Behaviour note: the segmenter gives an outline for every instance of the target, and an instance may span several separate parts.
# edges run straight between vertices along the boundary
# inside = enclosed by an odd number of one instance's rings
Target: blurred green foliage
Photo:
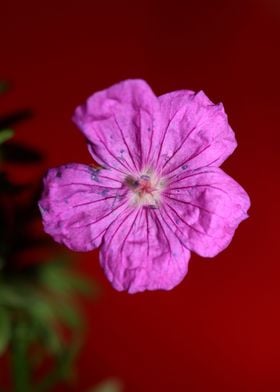
[[[3,80],[0,80],[0,94],[2,94],[8,90],[9,86],[8,82]]]
[[[118,380],[112,379],[101,383],[94,388],[87,392],[121,392],[122,388],[122,387],[121,383]]]
[[[11,129],[2,129],[0,135],[0,144],[1,144],[8,140],[12,137],[13,137],[14,133]]]
[[[71,267],[68,258],[63,254],[58,254],[54,244],[42,232],[39,236],[31,228],[33,223],[39,218],[37,203],[40,192],[40,186],[33,188],[28,185],[14,184],[10,179],[4,169],[6,161],[15,164],[31,164],[40,162],[42,155],[30,147],[11,141],[14,133],[9,127],[29,117],[31,111],[23,110],[0,118],[0,355],[10,351],[13,384],[12,390],[16,392],[38,392],[51,391],[57,383],[71,379],[74,373],[74,362],[82,344],[84,323],[77,299],[81,296],[91,296],[95,293],[93,283],[75,273]],[[118,382],[113,380],[109,380],[91,391],[94,392],[120,392],[120,386]],[[24,263],[21,254],[29,250],[36,250],[36,261]],[[8,84],[0,80],[0,94],[6,92]],[[45,249],[52,249],[53,256],[46,257]],[[51,366],[45,372],[46,362],[50,362]],[[41,375],[35,383],[37,374]],[[22,197],[27,193],[28,197]]]

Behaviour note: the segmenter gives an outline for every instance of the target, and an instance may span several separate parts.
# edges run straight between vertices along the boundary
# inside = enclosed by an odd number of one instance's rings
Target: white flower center
[[[156,208],[159,206],[161,193],[165,186],[165,181],[161,178],[156,175],[152,170],[148,169],[139,175],[129,175],[125,178],[125,182],[126,186],[130,189],[131,203],[135,206],[150,206]]]

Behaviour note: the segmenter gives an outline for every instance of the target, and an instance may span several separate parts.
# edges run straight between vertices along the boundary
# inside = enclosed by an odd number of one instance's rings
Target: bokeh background
[[[72,389],[60,386],[57,390],[82,392],[103,378],[116,377],[122,380],[125,392],[280,391],[280,385],[280,261],[279,256],[280,154],[279,150],[280,70],[280,3],[276,0],[233,0],[137,1],[51,0],[43,2],[2,0],[0,15],[0,76],[12,82],[12,89],[0,103],[2,113],[29,107],[35,116],[17,126],[15,139],[41,150],[46,160],[36,167],[18,168],[11,173],[17,181],[25,181],[40,177],[48,167],[69,162],[91,163],[84,140],[71,121],[74,108],[94,92],[126,78],[145,78],[157,94],[184,88],[203,91],[215,102],[223,102],[239,144],[238,149],[222,167],[245,187],[253,200],[249,219],[242,223],[228,249],[214,259],[204,259],[193,255],[187,278],[171,292],[150,292],[134,295],[114,291],[104,277],[98,262],[98,251],[78,255],[77,262],[80,271],[96,279],[103,290],[98,301],[86,305],[87,330],[86,341],[78,361],[79,375]],[[0,379],[5,377],[3,367],[0,371]]]

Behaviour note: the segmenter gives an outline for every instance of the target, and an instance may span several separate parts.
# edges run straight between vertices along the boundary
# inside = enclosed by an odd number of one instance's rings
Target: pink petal
[[[132,209],[117,220],[110,226],[104,236],[100,255],[101,263],[109,280],[118,291],[126,290],[131,293],[147,290],[156,290],[158,289],[169,290],[181,282],[187,272],[190,255],[189,251],[172,231],[159,210],[155,210],[143,207],[139,209]]]
[[[250,206],[250,201],[248,196],[241,186],[219,168],[209,167],[183,173],[172,180],[164,194],[164,205],[163,207],[175,234],[182,239],[188,248],[205,257],[213,257],[228,246],[239,223],[248,217],[247,211]]]
[[[46,232],[53,236],[56,241],[64,244],[72,250],[81,251],[89,251],[99,246],[106,228],[127,208],[126,195],[127,191],[123,188],[121,183],[113,178],[110,170],[98,170],[86,165],[78,164],[70,164],[49,170],[44,180],[44,191],[39,204],[43,219],[44,228]]]
[[[159,97],[161,108],[162,123],[161,126],[163,131],[158,150],[158,162],[157,166],[162,169],[164,174],[171,175],[187,168],[192,169],[198,168],[204,166],[219,166],[234,150],[236,146],[236,142],[234,134],[228,123],[227,116],[224,111],[222,104],[214,105],[206,96],[203,92],[196,93],[187,90],[183,90],[163,95]]]
[[[127,80],[100,92],[95,93],[88,99],[86,103],[76,109],[73,120],[80,128],[86,136],[90,144],[90,150],[95,160],[100,164],[106,167],[112,167],[122,173],[134,172],[142,168],[149,159],[150,150],[156,125],[155,120],[159,113],[158,111],[159,105],[157,98],[145,81],[139,80]]]

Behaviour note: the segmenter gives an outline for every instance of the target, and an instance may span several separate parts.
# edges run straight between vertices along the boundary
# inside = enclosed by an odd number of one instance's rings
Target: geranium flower
[[[187,90],[177,91],[157,97],[143,80],[127,80],[91,96],[84,105],[77,108],[73,119],[87,138],[90,153],[99,166],[90,166],[73,163],[49,170],[44,181],[44,191],[40,203],[45,231],[57,241],[76,251],[89,251],[100,246],[100,262],[109,280],[117,290],[133,293],[146,290],[171,289],[181,281],[187,273],[191,250],[204,257],[213,257],[228,246],[239,223],[246,218],[250,203],[248,196],[241,186],[219,168],[236,147],[235,135],[229,125],[222,104],[214,105],[203,92],[196,93]]]

